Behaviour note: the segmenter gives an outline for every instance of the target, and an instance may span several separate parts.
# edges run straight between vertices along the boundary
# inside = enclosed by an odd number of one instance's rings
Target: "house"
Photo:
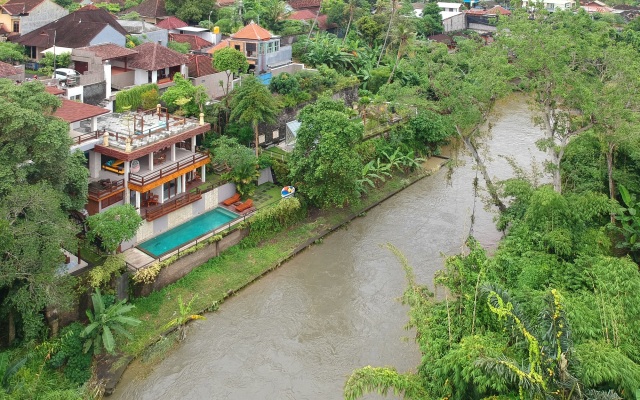
[[[287,8],[291,10],[303,10],[305,9],[310,10],[313,12],[318,12],[320,8],[322,1],[320,0],[288,0],[287,3]]]
[[[156,24],[169,16],[166,10],[165,4],[165,0],[144,0],[138,5],[130,8],[125,11],[128,13],[133,12],[137,12],[145,22]]]
[[[640,7],[636,6],[624,5],[615,5],[613,7],[616,13],[620,14],[624,19],[628,22],[634,19],[640,15]]]
[[[140,45],[134,48],[137,53],[128,58],[128,63],[127,68],[133,71],[129,76],[134,79],[130,85],[138,85],[146,83],[171,84],[175,73],[180,72],[183,76],[187,76],[187,69],[188,57],[185,55],[158,44],[148,42]]]
[[[142,112],[119,114],[112,114],[107,110],[84,104],[63,100],[63,105],[53,114],[70,123],[70,132],[73,142],[70,151],[83,151],[88,159],[89,182],[87,210],[89,215],[93,215],[119,204],[133,204],[145,221],[137,235],[139,239],[151,237],[184,222],[186,214],[202,212],[206,205],[200,192],[190,192],[191,188],[202,183],[205,177],[204,168],[210,161],[209,155],[196,151],[196,143],[210,128],[209,123],[169,114],[166,109],[160,107]],[[167,219],[173,211],[178,211],[179,218]],[[136,245],[135,241],[123,245],[123,250]]]
[[[438,7],[444,12],[454,13],[457,12],[461,12],[462,10],[463,4],[461,3],[453,3],[441,2],[437,2]]]
[[[222,36],[217,29],[214,28],[214,32],[208,29],[200,27],[186,26],[169,30],[169,33],[173,33],[197,36],[214,44],[216,44],[220,42]]]
[[[160,28],[165,29],[173,33],[178,33],[177,29],[189,26],[187,23],[174,16],[170,16],[162,20],[155,25]]]
[[[24,67],[22,66],[18,68],[11,65],[7,63],[0,61],[0,79],[8,79],[21,82],[24,80],[25,76]]]
[[[0,29],[8,31],[12,34],[24,35],[41,27],[68,14],[68,11],[51,0],[10,0],[0,7]]]
[[[27,54],[32,58],[38,60],[42,57],[42,51],[54,46],[74,49],[104,43],[113,43],[121,46],[125,45],[127,33],[111,14],[103,9],[90,5],[82,8],[57,20],[47,24],[17,39],[18,43],[26,46]]]
[[[235,33],[231,35],[229,39],[223,40],[207,52],[212,54],[221,49],[227,47],[235,48],[245,54],[250,65],[250,69],[258,73],[266,72],[273,68],[291,63],[292,51],[290,46],[284,46],[280,47],[280,37],[274,35],[251,20],[250,23]]]
[[[322,31],[327,31],[331,29],[335,29],[337,25],[328,23],[328,16],[325,14],[318,14],[308,9],[304,9],[293,11],[286,19],[293,20],[297,20],[306,22],[310,26],[315,22],[318,29]]]
[[[580,8],[584,9],[587,13],[591,14],[596,13],[613,13],[617,11],[613,8],[608,6],[604,3],[600,1],[595,0],[589,2],[581,3]]]
[[[187,65],[189,77],[192,81],[194,85],[203,85],[209,98],[213,99],[221,97],[225,95],[225,89],[228,85],[227,79],[233,80],[233,76],[227,76],[226,72],[219,72],[214,69],[212,65],[212,59],[209,55],[193,54],[189,56],[189,61]]]
[[[127,32],[131,37],[136,38],[142,43],[147,42],[154,42],[166,46],[168,42],[168,30],[144,21],[116,20]]]
[[[169,36],[169,41],[173,41],[179,43],[188,43],[191,51],[195,51],[199,52],[204,51],[214,46],[214,43],[213,43],[195,35],[188,34],[170,33]]]
[[[494,16],[499,16],[503,15],[506,16],[511,15],[511,11],[508,10],[499,5],[497,5],[488,9],[476,9],[476,8],[465,11],[469,15],[473,15]]]
[[[576,4],[574,0],[543,0],[541,2],[546,10],[552,12],[556,10],[566,10],[574,8]],[[534,7],[539,1],[522,0],[522,7]]]

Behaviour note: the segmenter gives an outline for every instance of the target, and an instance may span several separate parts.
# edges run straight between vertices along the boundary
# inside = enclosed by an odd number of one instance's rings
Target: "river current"
[[[413,339],[415,332],[403,329],[408,320],[408,308],[398,301],[406,285],[404,273],[398,261],[382,244],[391,243],[401,250],[414,268],[418,281],[431,287],[434,273],[443,267],[443,256],[459,253],[470,230],[471,214],[475,212],[473,235],[486,247],[494,249],[501,237],[494,224],[495,209],[486,208],[481,198],[484,194],[481,175],[476,173],[474,160],[462,153],[449,180],[446,168],[416,183],[349,224],[226,301],[217,312],[189,326],[187,339],[148,374],[139,377],[141,368],[135,364],[128,368],[111,399],[276,399],[317,400],[340,399],[345,381],[354,369],[364,366],[394,366],[400,371],[414,371],[420,361],[419,350]],[[526,170],[546,157],[533,144],[544,135],[531,121],[531,113],[523,95],[513,95],[496,105],[496,113],[491,117],[492,129],[487,135],[482,154],[491,177],[497,180],[512,176],[513,172],[504,156],[510,157]],[[473,182],[477,175],[481,182],[481,197],[475,196]]]

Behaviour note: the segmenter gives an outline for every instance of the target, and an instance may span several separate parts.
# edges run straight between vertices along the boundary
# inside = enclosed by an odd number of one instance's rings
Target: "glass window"
[[[13,32],[15,33],[19,32],[20,28],[20,22],[18,20],[14,20],[13,23]]]

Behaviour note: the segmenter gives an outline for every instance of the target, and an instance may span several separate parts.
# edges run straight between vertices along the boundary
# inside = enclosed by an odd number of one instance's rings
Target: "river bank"
[[[199,294],[193,304],[192,314],[202,314],[213,311],[226,299],[241,290],[331,233],[408,187],[438,170],[447,163],[451,149],[445,149],[445,155],[428,159],[422,164],[422,169],[404,176],[397,176],[387,182],[379,189],[371,193],[359,204],[348,209],[315,212],[304,222],[276,235],[269,242],[255,248],[241,249],[237,246],[221,256],[203,265],[181,280],[145,298],[136,299],[131,302],[136,305],[134,316],[142,320],[142,324],[133,331],[134,339],[124,347],[125,352],[116,357],[108,357],[98,364],[98,378],[105,383],[105,394],[111,394],[127,367],[135,358],[146,358],[146,366],[149,370],[173,348],[173,344],[167,345],[163,339],[170,333],[165,327],[167,321],[176,316],[178,295],[187,301],[195,293]],[[150,350],[155,346],[162,348],[160,357]],[[144,356],[150,352],[152,356]]]

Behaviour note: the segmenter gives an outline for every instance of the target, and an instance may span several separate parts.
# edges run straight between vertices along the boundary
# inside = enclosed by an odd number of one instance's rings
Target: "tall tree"
[[[70,284],[72,278],[61,271],[64,259],[62,248],[76,249],[74,230],[65,214],[67,210],[81,209],[86,203],[88,175],[82,153],[70,153],[69,124],[51,115],[60,104],[59,99],[45,92],[43,84],[36,82],[29,82],[18,85],[8,80],[0,79],[0,211],[2,215],[0,249],[0,326],[9,327],[10,339],[18,336],[28,340],[38,337],[44,329],[42,310],[47,305],[67,305],[73,294]]]
[[[291,179],[298,188],[300,193],[307,197],[314,205],[322,207],[341,207],[354,201],[359,197],[357,180],[361,177],[362,165],[354,146],[363,137],[363,125],[356,120],[351,120],[351,110],[347,109],[342,102],[337,102],[327,98],[321,98],[314,104],[305,107],[298,116],[301,126],[297,134],[295,147],[289,161]]]
[[[231,47],[227,47],[217,51],[214,54],[212,63],[215,70],[226,73],[227,77],[227,85],[221,85],[226,96],[229,92],[230,83],[232,74],[246,73],[249,67],[246,57],[243,53]]]
[[[258,126],[260,122],[274,123],[281,108],[279,101],[270,92],[267,87],[260,82],[254,75],[248,75],[243,78],[240,87],[234,90],[233,97],[231,101],[231,118],[236,120],[241,123],[250,124],[254,131],[255,151],[257,157],[259,154],[259,135]]]
[[[406,51],[406,49],[410,44],[415,35],[412,27],[405,23],[397,26],[394,31],[393,38],[394,43],[398,46],[396,60],[388,80],[387,83],[392,83],[396,70],[401,58]]]

